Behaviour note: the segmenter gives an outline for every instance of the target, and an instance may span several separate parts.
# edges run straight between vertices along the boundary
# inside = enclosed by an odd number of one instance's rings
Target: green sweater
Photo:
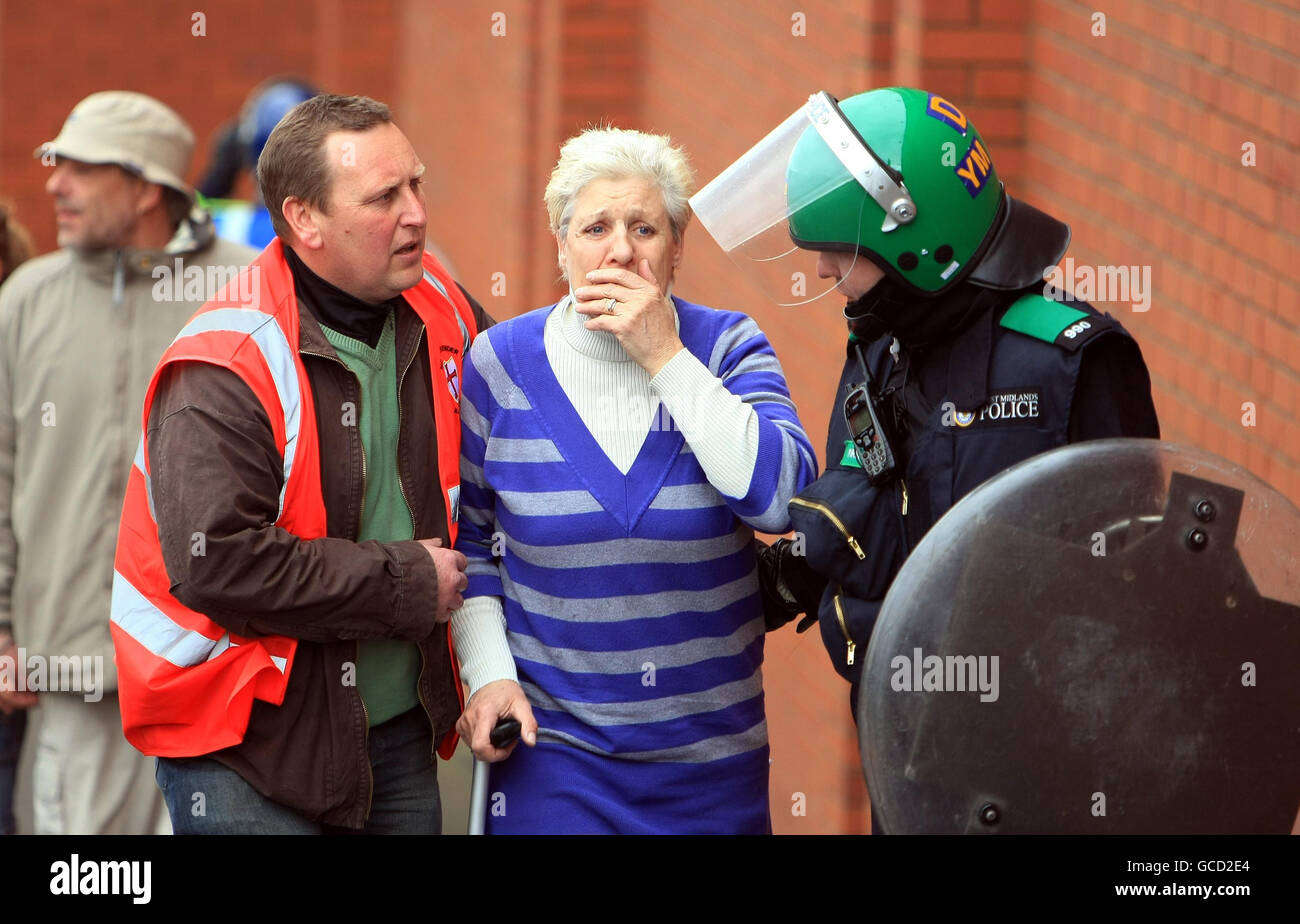
[[[354,419],[359,429],[363,448],[364,492],[358,541],[375,540],[382,542],[409,540],[414,537],[414,520],[400,485],[397,463],[399,420],[394,315],[390,310],[376,348],[322,325],[322,332],[359,381],[361,397]],[[419,703],[417,689],[421,658],[415,643],[389,639],[369,639],[360,641],[356,679],[372,727],[407,711]]]

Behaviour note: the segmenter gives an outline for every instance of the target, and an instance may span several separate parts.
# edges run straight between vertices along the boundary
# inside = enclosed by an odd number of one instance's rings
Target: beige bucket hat
[[[189,167],[195,141],[193,132],[181,117],[169,107],[148,95],[127,91],[103,91],[88,96],[74,107],[56,138],[39,146],[33,154],[38,157],[53,155],[92,164],[117,164],[148,181],[167,186],[193,198],[193,191],[183,178]]]

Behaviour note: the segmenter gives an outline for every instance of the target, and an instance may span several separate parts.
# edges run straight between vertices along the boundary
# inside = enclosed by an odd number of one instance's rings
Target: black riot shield
[[[1235,465],[1206,452],[1151,440],[1104,440],[1065,447],[1023,462],[979,487],[948,512],[916,547],[891,586],[870,643],[857,705],[861,750],[870,796],[882,828],[889,833],[1286,833],[1296,819],[1300,788],[1300,511],[1276,491]]]

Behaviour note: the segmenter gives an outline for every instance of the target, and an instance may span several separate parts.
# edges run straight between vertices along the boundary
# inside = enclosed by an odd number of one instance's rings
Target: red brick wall
[[[43,251],[54,246],[54,219],[43,189],[46,169],[30,155],[39,144],[53,138],[76,101],[98,90],[119,89],[148,93],[173,107],[189,122],[199,141],[190,178],[196,181],[207,160],[208,146],[218,126],[236,113],[251,88],[266,77],[284,73],[299,74],[333,88],[334,75],[352,91],[391,100],[396,84],[389,51],[393,43],[393,1],[323,0],[312,3],[267,4],[258,0],[223,0],[183,5],[170,0],[138,0],[128,8],[102,0],[70,0],[55,7],[19,0],[0,2],[0,194],[14,198],[21,219],[30,227]],[[196,10],[203,13],[201,36],[191,16]]]
[[[1209,449],[1241,464],[1294,500],[1300,500],[1300,285],[1300,201],[1295,188],[1300,174],[1300,11],[1265,2],[1205,2],[1195,11],[1166,3],[1129,0],[1107,15],[1105,36],[1092,35],[1092,6],[1050,1],[1035,6],[1028,102],[1029,152],[1024,186],[1030,199],[1052,206],[1075,230],[1071,255],[1077,263],[1150,265],[1153,294],[1148,312],[1132,312],[1125,305],[1109,306],[1139,339],[1152,373],[1164,438]],[[1255,407],[1255,426],[1243,426],[1247,401]],[[1255,166],[1243,164],[1247,142],[1254,146]]]
[[[561,291],[541,196],[562,139],[595,121],[668,132],[686,146],[705,182],[820,88],[842,97],[879,84],[918,83],[957,102],[986,137],[1000,174],[1012,192],[1070,222],[1076,264],[1151,265],[1153,293],[1149,312],[1107,304],[1139,338],[1151,369],[1165,436],[1226,454],[1300,501],[1300,260],[1296,260],[1300,210],[1294,189],[1300,174],[1300,13],[1266,0],[1201,0],[1197,4],[1131,0],[1107,4],[1107,35],[1092,36],[1092,5],[1056,0],[798,0],[786,4],[672,0],[487,0],[452,4],[401,0],[204,1],[207,36],[191,36],[191,10],[165,0],[139,0],[130,7],[78,0],[52,6],[0,0],[0,193],[13,197],[44,250],[53,246],[53,225],[33,147],[54,135],[71,105],[94,89],[125,88],[150,92],[186,115],[202,142],[192,175],[197,176],[212,134],[258,80],[275,73],[297,72],[334,91],[370,94],[389,102],[429,169],[430,230],[468,288],[501,318],[553,301]],[[773,755],[773,820],[778,832],[865,831],[866,802],[844,684],[831,670],[816,630],[802,636],[786,630],[769,639],[766,679]],[[844,329],[832,302],[779,310],[751,288],[700,227],[692,227],[676,291],[694,300],[750,312],[773,340],[814,445],[823,445]],[[1245,401],[1256,403],[1257,427],[1240,424]],[[1255,144],[1256,166],[1242,165],[1242,143]]]

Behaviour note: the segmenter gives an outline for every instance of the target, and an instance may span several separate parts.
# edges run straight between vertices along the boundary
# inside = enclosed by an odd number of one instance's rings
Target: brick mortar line
[[[1075,213],[1084,216],[1096,223],[1109,226],[1123,239],[1134,241],[1134,232],[1116,225],[1104,216],[1072,198],[1058,193],[1070,203],[1080,205]],[[1242,300],[1242,304],[1264,316],[1273,320],[1290,333],[1300,335],[1300,329],[1292,325],[1276,311],[1261,305],[1254,298]],[[1183,274],[1205,276],[1205,272],[1161,249],[1155,248],[1150,241],[1138,238],[1147,245],[1144,249],[1156,251],[1163,259],[1174,264],[1173,269]],[[1202,317],[1205,313],[1197,310],[1183,301],[1171,295],[1164,295],[1163,300],[1193,317]],[[1237,346],[1250,345],[1252,350],[1257,348],[1253,344],[1221,328],[1217,328],[1222,334],[1235,340]],[[1099,253],[1097,245],[1086,245],[1079,248],[1089,254]],[[1112,263],[1094,265],[1122,265]],[[1077,243],[1072,240],[1072,247]],[[1234,294],[1233,298],[1241,298]]]
[[[1287,95],[1284,89],[1259,84],[1239,73],[1222,67],[1172,45],[1152,40],[1147,33],[1135,29],[1125,34],[1137,42],[1158,50],[1167,51],[1189,64],[1205,70],[1218,79],[1231,78],[1248,88],[1276,97],[1285,105],[1293,106],[1293,97]],[[1068,34],[1044,25],[1036,17],[1027,31],[1031,38],[1042,37],[1052,37],[1065,42],[1077,42],[1079,48],[1087,47],[1082,39],[1074,39]],[[1167,82],[1131,67],[1127,71],[1148,85],[1170,87],[1179,95],[1188,95]],[[1119,63],[1115,59],[1095,51],[1079,52],[1114,67]],[[1065,6],[1057,0],[1044,0],[1061,9],[1074,9]]]
[[[1102,108],[1144,121],[1156,132],[1174,141],[1186,141],[1188,135],[1175,132],[1165,122],[1138,118],[1131,109],[1126,109],[1112,96],[1100,95],[1096,98],[1108,104]],[[1241,166],[1239,158],[1210,147],[1201,147],[1203,151],[1216,163],[1234,168]],[[1300,204],[1300,193],[1293,192],[1293,188],[1282,185],[1282,181],[1270,179],[1269,181],[1259,180],[1266,185],[1275,188],[1279,195],[1294,199]],[[1055,87],[1072,85],[1057,71],[1039,71],[1043,80]],[[1300,152],[1289,141],[1270,135],[1277,145],[1289,152],[1300,156]],[[1026,111],[1059,112],[1026,98]],[[1260,130],[1260,126],[1251,124],[1235,118],[1224,120],[1249,129]],[[1114,144],[1127,151],[1132,150],[1121,142],[1111,141],[1106,135],[1108,143]],[[1175,95],[1196,100],[1196,98],[1179,93]],[[1296,112],[1300,116],[1300,106]]]
[[[1079,207],[1073,213],[1106,227],[1122,239],[1132,244],[1136,241],[1143,245],[1140,249],[1156,253],[1161,257],[1176,264],[1179,269],[1188,268],[1196,275],[1204,275],[1204,269],[1197,269],[1185,260],[1179,259],[1172,251],[1157,246],[1151,239],[1139,236],[1130,226],[1117,224],[1111,217],[1097,211],[1086,203],[1058,190],[1051,189],[1054,196],[1058,196]],[[1236,248],[1227,248],[1240,260],[1254,270],[1270,277],[1281,287],[1292,293],[1300,292],[1300,286],[1279,274],[1276,270],[1240,253]],[[1300,327],[1286,320],[1280,311],[1262,304],[1253,293],[1247,296],[1233,295],[1246,305],[1266,316],[1273,318],[1290,330],[1300,333]],[[1224,249],[1222,239],[1208,236],[1195,225],[1186,221],[1169,221],[1188,234],[1198,238],[1217,249]],[[1041,180],[1034,180],[1032,185],[1048,187]],[[1099,249],[1095,244],[1083,249],[1094,251]],[[1079,173],[1088,174],[1086,168],[1079,168]],[[1090,182],[1096,182],[1094,178],[1089,177]]]
[[[1248,428],[1241,426],[1239,418],[1228,424],[1215,415],[1207,414],[1201,410],[1203,406],[1195,396],[1163,377],[1153,377],[1153,387],[1159,379],[1161,391],[1183,407],[1194,408],[1199,415],[1208,421],[1217,423],[1227,429],[1238,429],[1245,433],[1259,428]],[[1285,497],[1292,499],[1261,473],[1250,467],[1248,463],[1225,455],[1222,446],[1210,445],[1208,440],[1194,442],[1186,427],[1179,427],[1184,433],[1183,438],[1175,439],[1162,435],[1162,441],[1183,444],[1213,452],[1241,467]],[[1284,467],[1293,469],[1300,466],[1300,461],[1294,460],[1285,452],[1271,444],[1261,442],[1256,438],[1243,436],[1249,445],[1259,446],[1276,462]]]
[[[1284,440],[1275,443],[1267,442],[1258,436],[1252,437],[1248,435],[1249,431],[1259,432],[1259,427],[1249,428],[1241,426],[1239,413],[1235,418],[1225,418],[1218,407],[1205,404],[1193,393],[1177,385],[1173,379],[1162,375],[1152,375],[1153,388],[1159,383],[1159,390],[1178,402],[1181,407],[1190,409],[1206,420],[1230,430],[1236,429],[1242,431],[1243,438],[1253,445],[1257,445],[1279,460],[1288,468],[1300,468],[1300,458],[1294,458],[1287,452]],[[1286,420],[1289,416],[1267,396],[1263,396],[1256,401],[1257,413],[1266,408],[1280,420]],[[1154,337],[1150,339],[1163,343],[1175,353],[1182,349],[1164,337]],[[1262,480],[1262,475],[1247,469]],[[1202,444],[1192,444],[1207,448],[1213,448]],[[1245,467],[1245,463],[1238,463]]]
[[[1157,327],[1142,329],[1143,340],[1148,337],[1161,343],[1172,352],[1182,355],[1193,355],[1203,360],[1204,355],[1193,352],[1187,347],[1179,345]],[[1288,381],[1282,386],[1300,393],[1300,373],[1284,363],[1275,363],[1266,357],[1262,357],[1268,364],[1275,374],[1279,373]],[[1222,381],[1238,386],[1242,386],[1241,391],[1248,393],[1254,390],[1248,383],[1244,383],[1230,373],[1221,373],[1216,371],[1215,375]],[[1222,335],[1223,331],[1202,321],[1196,325],[1203,329]],[[1280,415],[1286,412],[1269,396],[1265,397]]]
[[[1295,151],[1295,147],[1286,139],[1272,133],[1262,126],[1228,114],[1225,110],[1213,109],[1203,99],[1176,89],[1166,89],[1171,85],[1163,84],[1158,86],[1142,80],[1142,74],[1129,69],[1128,74],[1151,87],[1157,87],[1163,95],[1199,104],[1234,127],[1239,126],[1245,130],[1243,134],[1258,134],[1268,138],[1270,142],[1288,151]],[[1146,118],[1146,122],[1157,132],[1173,139],[1184,140],[1188,137],[1185,133],[1176,133],[1165,121]],[[1033,72],[1054,85],[1066,82],[1059,72],[1048,69],[1038,69]],[[1240,160],[1223,153],[1223,163],[1228,164],[1237,164]],[[1202,149],[1215,158],[1221,153],[1209,147]],[[1114,101],[1116,97],[1098,94],[1099,99]],[[1111,68],[1116,67],[1116,63],[1103,58],[1105,65]],[[1029,107],[1037,107],[1042,104],[1028,102]],[[1297,114],[1300,114],[1300,107],[1296,107]],[[1131,114],[1133,110],[1121,110]],[[1116,103],[1114,108],[1121,108]]]
[[[1223,238],[1215,237],[1187,219],[1168,210],[1162,202],[1144,197],[1129,187],[1111,184],[1111,188],[1116,196],[1125,199],[1133,206],[1150,206],[1163,217],[1190,234],[1198,236],[1221,248],[1227,243]],[[1280,284],[1285,282],[1290,288],[1297,288],[1297,284],[1277,274],[1276,270],[1229,245],[1228,249],[1253,268],[1276,276]],[[1101,183],[1108,179],[1075,160],[1062,161],[1084,176],[1092,183]],[[1277,233],[1287,242],[1295,241],[1300,250],[1300,239],[1290,232],[1281,224],[1260,226],[1270,233]],[[1230,202],[1206,191],[1205,199],[1231,211],[1233,207]],[[1052,117],[1053,110],[1030,104],[1035,113],[1045,113],[1048,121],[1063,121]],[[1083,210],[1092,215],[1100,215],[1088,206]],[[1033,156],[1034,148],[1026,149],[1026,156]],[[1125,151],[1131,150],[1120,146],[1118,150]],[[1259,306],[1263,310],[1270,310]]]
[[[1293,57],[1295,51],[1290,51],[1284,47],[1270,44],[1234,28],[1230,25],[1219,20],[1202,19],[1198,21],[1195,17],[1209,14],[1196,14],[1166,0],[1145,0],[1149,3],[1159,9],[1180,14],[1190,22],[1195,22],[1202,25],[1213,23],[1212,28],[1221,30],[1245,41],[1246,43],[1284,58]],[[1289,15],[1300,24],[1300,17],[1294,9],[1268,4],[1274,9]],[[1265,5],[1265,0],[1246,0],[1260,6]]]

